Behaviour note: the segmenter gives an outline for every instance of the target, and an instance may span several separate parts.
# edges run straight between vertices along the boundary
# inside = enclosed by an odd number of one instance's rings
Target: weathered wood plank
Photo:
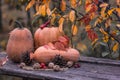
[[[66,71],[62,72],[46,71],[41,70],[37,71],[27,71],[19,68],[18,66],[19,65],[14,63],[10,61],[9,61],[3,66],[0,68],[0,74],[3,74],[13,76],[23,77],[28,78],[26,77],[31,78],[38,79],[55,80],[119,80],[120,78],[120,68],[119,63],[120,65],[119,61],[104,59],[89,58],[85,57],[81,57],[81,58],[80,62],[81,66],[80,68],[72,68]],[[0,58],[2,55],[2,57],[6,55],[3,54],[0,54]],[[116,66],[113,65],[118,65]],[[113,63],[110,63],[111,62]]]
[[[107,65],[120,66],[120,60],[116,60],[106,59],[101,58],[87,57],[81,56],[79,61],[81,62],[88,63],[101,64]]]

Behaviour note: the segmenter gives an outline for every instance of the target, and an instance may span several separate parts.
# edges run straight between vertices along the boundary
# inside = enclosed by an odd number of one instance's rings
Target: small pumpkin
[[[37,29],[34,35],[35,45],[36,50],[37,48],[46,44],[50,42],[53,42],[59,39],[57,38],[63,34],[59,31],[58,27],[46,27],[42,29],[41,28]]]
[[[34,53],[35,54],[31,53],[30,55],[31,59],[32,59],[38,62],[43,62],[44,63],[51,62],[55,57],[57,55],[63,56],[63,58],[67,61],[74,61],[74,62],[78,61],[78,60],[80,56],[79,52],[75,49],[71,48],[67,48],[66,50],[61,50],[55,49],[54,45],[52,45],[52,42],[51,44],[44,46],[39,47]]]
[[[14,22],[17,23],[19,26],[19,28],[16,28],[10,32],[10,34],[6,49],[6,51],[8,55],[9,59],[10,59],[15,62],[20,62],[21,60],[21,56],[24,54],[26,54],[26,52],[30,52],[33,51],[34,47],[33,46],[33,38],[31,33],[28,29],[23,27],[21,23],[17,21]]]

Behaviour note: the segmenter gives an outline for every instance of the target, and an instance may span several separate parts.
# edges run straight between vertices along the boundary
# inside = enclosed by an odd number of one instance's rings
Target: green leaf
[[[109,52],[102,52],[102,57],[106,57],[108,54],[109,56]]]
[[[86,38],[87,34],[85,31],[82,31],[81,34],[81,40],[84,40]]]
[[[39,15],[35,16],[35,17],[32,21],[32,25],[42,17]]]
[[[94,27],[94,25],[96,21],[98,18],[97,16],[96,18],[95,18],[90,21],[90,25]]]

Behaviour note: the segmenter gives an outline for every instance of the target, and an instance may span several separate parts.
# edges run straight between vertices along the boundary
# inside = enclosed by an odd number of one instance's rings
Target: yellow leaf
[[[120,28],[120,24],[116,24],[116,26]]]
[[[109,39],[109,36],[108,35],[104,35],[103,40],[103,41],[107,43]]]
[[[34,16],[39,15],[41,15],[41,11],[42,5],[40,5],[38,10]]]
[[[120,16],[120,8],[116,8],[116,12],[117,11],[119,18]]]
[[[82,0],[79,0],[79,3],[77,4],[81,5],[82,4]]]
[[[35,4],[35,0],[31,0],[26,7],[26,11],[27,11]]]
[[[120,6],[120,0],[116,0],[117,7],[118,6]]]
[[[46,0],[48,1],[44,1],[44,3],[46,6],[48,8],[51,0]]]
[[[45,4],[47,3],[47,0],[42,0],[44,5]]]
[[[69,18],[71,22],[74,22],[76,17],[75,12],[74,10],[71,10],[69,14]]]
[[[94,38],[94,42],[93,40],[91,44],[94,45],[98,40],[98,38],[96,38],[95,40]]]
[[[119,43],[116,43],[113,47],[112,49],[114,52],[118,49]]]
[[[70,0],[70,4],[72,8],[75,8],[77,6],[76,1],[77,0]]]
[[[47,8],[47,15],[50,16],[51,12],[50,8],[48,6]]]
[[[85,3],[86,5],[92,3],[92,0],[86,0]]]
[[[71,31],[73,35],[76,35],[78,31],[78,30],[77,26],[73,24],[72,27],[72,31]]]
[[[108,28],[111,24],[111,19],[107,19],[105,23],[105,27]]]
[[[62,0],[61,2],[60,9],[61,7],[61,11],[65,11],[66,9],[66,4],[65,0]]]
[[[114,8],[112,9],[107,12],[109,16],[110,15],[112,14],[112,12],[116,9]]]
[[[90,11],[92,8],[92,4],[91,4],[87,6],[85,10],[86,12],[86,13]]]
[[[51,25],[54,25],[54,22],[56,18],[56,14],[54,12],[51,16]]]
[[[85,52],[87,50],[87,46],[86,45],[82,43],[78,43],[76,47],[76,48],[82,52]]]
[[[97,19],[95,22],[94,26],[98,25],[97,24],[102,22],[102,19],[100,17],[98,18]]]
[[[96,17],[96,13],[94,12],[93,11],[90,15],[90,18],[91,20],[95,18]]]
[[[107,34],[104,30],[103,28],[98,29],[101,30],[99,31],[105,35],[107,35]]]
[[[103,3],[99,6],[102,7],[107,7],[109,5],[107,3]]]
[[[41,5],[41,14],[42,16],[46,16],[46,8],[47,10],[46,5]]]
[[[88,24],[85,28],[86,31],[89,31],[91,28],[90,24],[89,26]]]
[[[36,4],[36,12],[40,11],[39,10],[39,4]]]
[[[59,24],[63,24],[64,20],[64,18],[62,16],[59,20]]]
[[[63,26],[64,18],[60,18],[59,21],[59,31],[62,32],[63,32]]]
[[[106,16],[105,9],[106,11],[106,7],[104,7],[102,8],[100,13],[103,18]]]

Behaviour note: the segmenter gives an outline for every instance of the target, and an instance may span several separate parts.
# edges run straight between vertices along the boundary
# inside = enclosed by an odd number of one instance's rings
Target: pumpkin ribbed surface
[[[35,46],[36,50],[37,48],[44,45],[50,42],[56,41],[58,38],[58,37],[62,35],[62,32],[61,34],[58,28],[59,27],[49,27],[51,28],[45,27],[47,28],[43,28],[42,31],[40,28],[36,30],[35,35],[34,33]]]
[[[7,46],[6,51],[8,55],[8,56],[12,61],[16,62],[20,62],[21,60],[21,58],[22,54],[26,54],[24,53],[33,51],[33,47],[34,49],[33,44],[33,40],[31,32],[26,28],[21,28],[23,29],[18,28],[14,29],[14,30],[10,32],[10,34]]]
[[[43,62],[46,63],[52,61],[55,57],[57,55],[63,56],[64,59],[68,61],[74,61],[74,62],[78,61],[78,60],[80,56],[79,52],[76,50],[72,48],[69,48],[64,51],[65,50],[50,49],[52,48],[48,47],[47,48],[43,46],[41,47],[39,47],[34,53],[33,55],[32,53],[32,57],[35,61],[39,62]]]

